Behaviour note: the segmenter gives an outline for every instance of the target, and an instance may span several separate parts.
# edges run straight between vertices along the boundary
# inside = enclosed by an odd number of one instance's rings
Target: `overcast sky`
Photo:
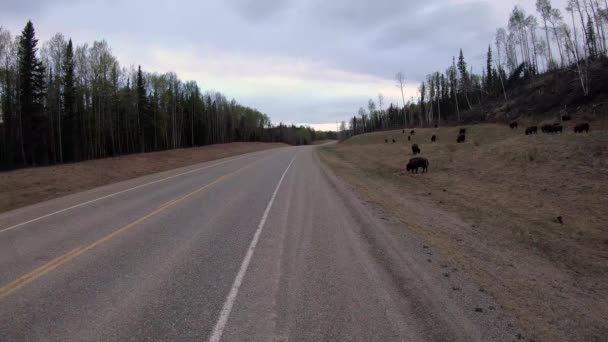
[[[432,71],[444,71],[461,47],[468,61],[478,73],[483,66],[488,44],[492,41],[497,27],[505,25],[512,7],[518,4],[530,12],[534,11],[534,0],[234,0],[182,0],[166,1],[144,0],[0,0],[0,24],[17,35],[29,18],[33,21],[39,37],[43,42],[57,32],[73,38],[76,44],[106,39],[123,66],[140,64],[146,71],[155,72],[175,71],[182,80],[196,80],[204,90],[218,90],[245,105],[255,107],[270,116],[273,122],[304,123],[335,129],[335,123],[348,118],[379,93],[384,93],[387,102],[402,102],[393,78],[396,71],[402,71],[408,80],[407,99],[415,95],[419,83]],[[553,0],[554,5],[564,11],[565,0]]]

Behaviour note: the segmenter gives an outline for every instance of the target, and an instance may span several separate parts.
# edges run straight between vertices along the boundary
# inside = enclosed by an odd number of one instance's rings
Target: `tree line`
[[[202,91],[195,81],[184,82],[174,73],[161,74],[144,72],[140,67],[121,67],[106,41],[96,41],[92,44],[74,45],[71,39],[66,40],[60,32],[40,47],[32,22],[28,21],[20,36],[13,37],[9,31],[0,26],[0,169],[72,162],[128,154],[232,142],[283,142],[296,145],[306,144],[318,139],[335,138],[335,133],[316,131],[308,127],[299,127],[280,124],[275,127],[267,115],[227,98],[220,92]]]
[[[596,61],[608,58],[608,46],[606,38],[606,26],[608,22],[608,2],[597,0],[569,0],[566,8],[569,18],[565,19],[559,8],[553,7],[550,0],[536,0],[536,9],[540,19],[516,5],[512,11],[506,26],[497,29],[494,42],[488,46],[486,64],[477,74],[467,63],[462,48],[443,72],[432,72],[420,85],[418,98],[406,101],[404,94],[405,79],[400,71],[395,77],[402,94],[402,106],[391,104],[383,110],[384,97],[380,94],[377,100],[369,99],[366,109],[362,107],[348,122],[341,122],[340,129],[342,138],[377,130],[440,124],[443,120],[462,121],[462,113],[481,105],[485,102],[501,99],[507,101],[511,90],[543,73],[575,74],[578,85],[585,96],[589,95],[591,86],[590,75],[591,65]]]

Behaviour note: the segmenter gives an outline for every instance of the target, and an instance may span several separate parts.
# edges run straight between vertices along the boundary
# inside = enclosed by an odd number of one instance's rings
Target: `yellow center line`
[[[214,185],[228,177],[244,170],[257,163],[270,157],[270,156],[255,161],[237,170],[219,177],[213,181],[185,195],[169,201],[161,205],[155,210],[98,240],[84,247],[78,247],[25,274],[13,281],[1,287],[0,288],[0,299],[2,299],[10,294],[78,256],[112,239],[153,216]]]

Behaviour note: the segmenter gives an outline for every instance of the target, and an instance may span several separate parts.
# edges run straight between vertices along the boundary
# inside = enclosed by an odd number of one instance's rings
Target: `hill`
[[[571,123],[566,123],[565,134],[524,136],[522,128],[513,131],[506,125],[486,124],[467,126],[467,143],[456,145],[457,127],[416,129],[410,143],[401,130],[372,133],[356,136],[336,145],[323,147],[320,156],[334,172],[350,184],[365,198],[403,223],[404,234],[415,234],[448,259],[457,268],[483,285],[482,291],[488,291],[527,328],[527,338],[544,340],[601,340],[608,332],[608,263],[608,211],[608,132],[600,122],[594,122],[590,135],[574,135]],[[430,171],[425,174],[407,174],[404,166],[412,154],[411,143],[419,144],[423,156],[430,160]],[[434,133],[439,140],[432,145],[430,139]]]

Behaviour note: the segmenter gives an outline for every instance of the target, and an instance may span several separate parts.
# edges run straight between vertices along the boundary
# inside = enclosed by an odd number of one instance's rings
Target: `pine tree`
[[[63,71],[63,90],[62,97],[65,117],[64,124],[65,129],[63,130],[65,137],[65,142],[66,150],[64,154],[66,160],[71,161],[77,161],[81,159],[80,143],[78,138],[80,129],[75,106],[76,92],[74,80],[74,53],[72,40],[70,39],[66,47],[64,58],[62,65]]]
[[[460,48],[460,52],[458,64],[458,69],[460,73],[461,77],[461,89],[463,90],[469,109],[473,108],[472,107],[470,102],[468,96],[467,92],[469,91],[469,75],[467,69],[467,65],[464,59],[463,52]]]
[[[146,119],[145,111],[146,103],[146,95],[145,86],[142,69],[139,65],[138,69],[136,81],[137,108],[139,125],[140,145],[141,151],[145,153],[145,134],[148,127],[148,123]]]
[[[492,53],[491,46],[489,46],[488,49],[487,57],[486,76],[486,91],[489,93],[493,93],[494,89],[495,80],[493,79],[495,73],[492,64],[493,60],[492,59]]]
[[[593,21],[591,18],[588,18],[586,32],[587,30],[587,45],[589,53],[590,58],[594,58],[597,57],[598,51],[597,43]]]
[[[44,68],[42,64],[36,56],[38,40],[35,37],[35,31],[32,22],[29,20],[24,29],[20,38],[18,55],[19,63],[19,78],[22,132],[26,161],[27,165],[48,164],[48,151],[46,151],[48,144],[46,137],[48,132],[47,127],[47,122],[43,112],[44,86]]]

